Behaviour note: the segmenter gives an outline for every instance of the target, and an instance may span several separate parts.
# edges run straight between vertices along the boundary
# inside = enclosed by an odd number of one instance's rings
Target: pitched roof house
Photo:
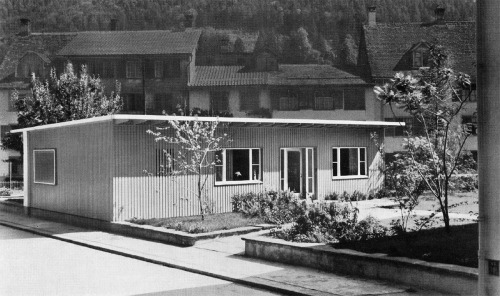
[[[384,84],[398,72],[408,72],[416,71],[421,67],[428,67],[427,53],[430,44],[436,44],[443,47],[448,57],[449,66],[456,71],[465,73],[470,75],[474,84],[476,75],[476,36],[475,23],[466,21],[449,21],[445,19],[445,10],[439,7],[435,10],[436,20],[430,23],[404,23],[388,24],[376,22],[376,7],[369,7],[368,24],[364,25],[360,42],[359,65],[363,70],[365,79],[376,84]],[[404,134],[402,128],[396,128],[388,131],[385,146],[388,152],[401,150],[401,138]],[[477,122],[475,89],[471,96],[471,101],[463,114],[463,122],[468,123]],[[402,120],[418,129],[419,123],[412,119],[410,115],[401,110],[395,109],[398,120]],[[477,154],[477,140],[475,135],[469,138],[466,148]],[[382,115],[385,120],[394,120],[392,112],[386,106]]]

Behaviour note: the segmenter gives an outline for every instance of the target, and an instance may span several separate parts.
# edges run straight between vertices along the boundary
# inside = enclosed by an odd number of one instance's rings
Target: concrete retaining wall
[[[389,257],[385,254],[367,254],[350,250],[340,250],[324,244],[293,243],[267,237],[258,237],[256,238],[245,238],[245,254],[248,256],[278,262],[320,269],[326,271],[337,272],[397,282],[420,288],[462,295],[477,295],[477,289],[478,273],[477,269],[446,264],[432,263],[419,260],[399,257]]]

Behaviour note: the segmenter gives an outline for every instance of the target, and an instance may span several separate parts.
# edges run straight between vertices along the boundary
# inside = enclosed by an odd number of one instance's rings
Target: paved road
[[[217,279],[111,254],[5,227],[0,225],[0,295],[215,295],[219,296],[228,295],[279,295],[254,289]]]

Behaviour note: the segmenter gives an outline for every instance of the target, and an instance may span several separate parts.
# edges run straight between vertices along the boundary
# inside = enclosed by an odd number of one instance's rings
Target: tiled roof
[[[275,72],[271,72],[269,83],[271,85],[348,85],[364,84],[368,83],[358,76],[349,73],[329,65],[307,64],[279,64],[279,70]]]
[[[378,24],[375,26],[365,26],[364,31],[369,65],[372,78],[383,78],[392,77],[396,71],[403,71],[405,62],[403,59],[408,56],[408,51],[416,44],[421,42],[436,43],[444,47],[447,51],[452,68],[458,71],[467,73],[474,77],[476,72],[475,67],[476,42],[475,27],[475,22],[442,22],[444,23],[422,24],[418,23],[396,24]]]
[[[15,68],[19,59],[29,52],[34,52],[45,59],[52,60],[60,49],[76,36],[76,33],[33,33],[28,36],[13,36],[10,44],[9,49],[0,65],[0,84],[9,76],[12,76],[15,72]]]
[[[263,85],[267,84],[268,76],[268,72],[250,72],[244,71],[244,66],[197,66],[196,69],[194,78],[190,84],[190,86],[225,86],[248,85]]]
[[[328,65],[304,64],[291,65],[291,64],[279,65],[279,70],[270,72],[258,72],[247,70],[242,66],[196,66],[196,75],[189,86],[234,86],[257,85],[347,85],[366,84],[366,82],[359,77]]]
[[[199,37],[201,33],[199,30],[188,30],[181,32],[163,31],[126,31],[86,32],[80,33],[67,45],[59,51],[58,55],[65,56],[126,55],[163,54],[191,53],[197,46]]]

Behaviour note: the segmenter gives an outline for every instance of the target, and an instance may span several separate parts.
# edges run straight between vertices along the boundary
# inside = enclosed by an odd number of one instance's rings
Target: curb
[[[49,232],[2,220],[0,220],[0,225],[42,236],[54,239],[68,243],[74,244],[92,249],[109,253],[150,263],[202,275],[211,277],[239,284],[272,292],[280,293],[288,295],[306,296],[313,295],[336,295],[327,293],[302,287],[285,284],[255,277],[247,279],[241,279],[223,275],[202,270],[190,267],[159,260],[148,258],[144,256],[140,256],[110,248],[103,247],[73,239],[59,237]]]

